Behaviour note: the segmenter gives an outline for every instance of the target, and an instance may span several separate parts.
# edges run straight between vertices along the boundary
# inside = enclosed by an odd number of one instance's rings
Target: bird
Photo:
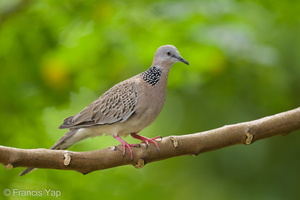
[[[161,150],[155,140],[162,137],[148,138],[137,134],[152,123],[157,117],[163,108],[166,98],[166,89],[169,72],[173,64],[179,62],[189,65],[189,62],[182,57],[176,47],[172,45],[163,45],[158,48],[155,54],[151,65],[147,70],[117,84],[112,87],[103,94],[96,100],[86,107],[79,113],[64,119],[63,123],[59,126],[59,129],[70,129],[49,149],[56,150],[64,150],[76,143],[84,139],[91,137],[100,136],[104,134],[110,135],[119,141],[123,147],[123,156],[129,151],[131,159],[133,160],[133,152],[131,147],[138,145],[136,144],[128,144],[122,137],[130,135],[134,138],[140,140],[148,146],[150,143],[156,146],[157,150]],[[27,168],[19,174],[23,176],[36,168]]]

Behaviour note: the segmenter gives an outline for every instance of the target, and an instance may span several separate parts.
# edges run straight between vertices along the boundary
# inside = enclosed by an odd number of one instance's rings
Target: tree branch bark
[[[196,156],[200,153],[211,151],[233,145],[240,144],[251,144],[258,140],[278,135],[285,135],[293,131],[300,129],[300,107],[293,110],[262,118],[257,120],[230,125],[207,131],[185,135],[164,137],[158,144],[160,147],[160,152],[158,152],[155,146],[151,144],[148,148],[143,144],[139,147],[133,148],[134,158],[132,161],[128,153],[122,158],[122,148],[120,145],[94,151],[84,152],[75,152],[64,150],[32,149],[22,149],[0,146],[0,161],[6,168],[11,169],[15,167],[26,167],[54,169],[73,170],[85,174],[95,171],[125,165],[132,165],[137,168],[141,168],[146,164],[152,162],[170,158],[175,156],[190,155]]]

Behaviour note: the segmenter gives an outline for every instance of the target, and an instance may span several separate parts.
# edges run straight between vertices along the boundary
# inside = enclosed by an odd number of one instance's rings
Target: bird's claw
[[[153,138],[149,138],[142,136],[139,135],[135,133],[133,133],[130,135],[134,138],[138,139],[142,141],[142,143],[145,143],[147,149],[149,145],[149,143],[150,143],[154,144],[156,147],[158,152],[160,152],[160,149],[156,141],[154,140],[159,139],[163,138],[160,136],[158,136]]]
[[[130,144],[126,142],[127,143],[122,143],[123,149],[123,154],[122,152],[123,158],[125,156],[126,152],[126,147],[128,149],[130,154],[131,160],[133,160],[133,152],[131,147],[138,147],[141,145],[137,144]]]
[[[134,138],[141,140],[146,146],[147,149],[150,143],[154,144],[156,147],[158,152],[160,152],[160,149],[156,141],[154,140],[159,139],[163,138],[160,136],[158,136],[153,138],[149,138],[142,136],[135,134],[137,133],[133,133],[130,135]],[[119,136],[114,136],[114,138],[121,142],[121,143],[123,147],[123,151],[122,153],[123,157],[124,157],[126,153],[126,148],[129,151],[131,160],[134,160],[132,148],[130,147],[140,147],[140,144],[130,144],[128,143]]]
[[[136,147],[141,145],[139,144],[130,144],[128,143],[119,136],[114,136],[114,138],[121,142],[121,143],[123,147],[123,151],[122,153],[123,157],[125,156],[126,152],[126,147],[129,151],[131,160],[133,160],[133,152],[131,147]]]

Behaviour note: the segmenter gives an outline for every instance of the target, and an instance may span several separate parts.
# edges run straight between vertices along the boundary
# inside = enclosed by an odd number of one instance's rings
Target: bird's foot
[[[128,143],[119,136],[114,136],[114,138],[121,142],[121,143],[123,147],[123,156],[125,156],[126,151],[126,147],[129,151],[130,153],[131,160],[133,160],[133,152],[131,147],[135,147],[140,145],[138,144],[130,144]]]
[[[158,151],[159,153],[160,151],[160,149],[156,141],[154,140],[159,139],[163,138],[160,136],[158,136],[153,138],[149,138],[142,136],[139,135],[135,133],[131,133],[131,136],[136,139],[138,139],[142,141],[142,143],[145,143],[147,148],[150,142],[151,143],[155,145]]]

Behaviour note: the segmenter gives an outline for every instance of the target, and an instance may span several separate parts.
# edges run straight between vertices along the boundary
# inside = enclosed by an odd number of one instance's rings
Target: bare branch
[[[131,159],[128,153],[122,158],[122,150],[121,146],[113,147],[94,151],[84,152],[75,152],[63,150],[31,149],[22,149],[0,146],[0,161],[7,169],[11,169],[15,167],[26,167],[54,169],[73,170],[85,174],[95,171],[125,165],[132,165],[137,168],[141,168],[148,163],[177,156],[188,155],[193,155],[218,149],[237,144],[250,144],[258,140],[277,135],[285,135],[293,131],[300,129],[300,106],[299,108],[267,117],[252,121],[226,126],[208,131],[191,134],[178,136],[168,136],[157,142],[161,148],[159,153],[153,144],[146,148],[144,144],[139,147],[133,148],[134,160]]]

